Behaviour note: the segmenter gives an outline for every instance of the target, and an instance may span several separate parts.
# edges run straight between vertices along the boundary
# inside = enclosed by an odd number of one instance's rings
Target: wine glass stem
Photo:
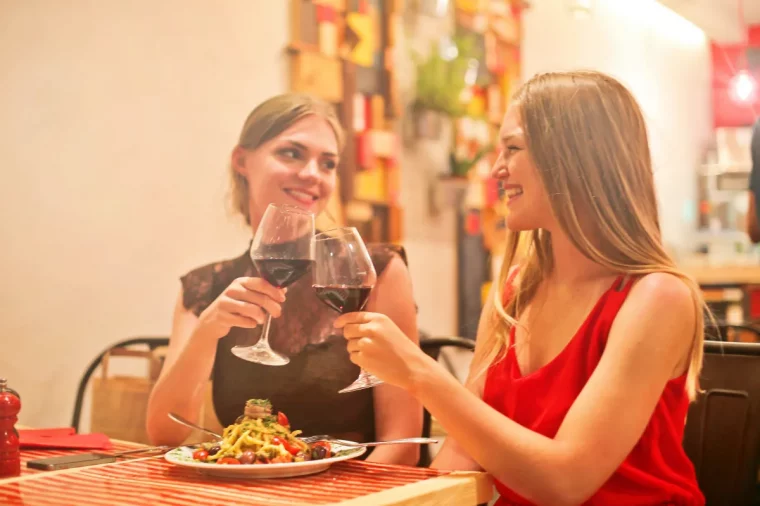
[[[263,327],[261,336],[257,346],[268,349],[271,349],[268,340],[269,333],[271,321],[272,317],[271,314],[267,313],[267,317]]]

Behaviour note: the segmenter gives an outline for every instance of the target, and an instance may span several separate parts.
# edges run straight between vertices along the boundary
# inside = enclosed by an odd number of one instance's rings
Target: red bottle
[[[0,478],[20,475],[20,450],[18,433],[15,428],[17,417],[21,407],[21,403],[17,394],[12,390],[8,388],[6,380],[0,378]]]

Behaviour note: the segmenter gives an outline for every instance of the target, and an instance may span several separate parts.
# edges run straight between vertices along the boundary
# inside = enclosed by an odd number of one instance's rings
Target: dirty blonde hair
[[[678,268],[662,245],[651,158],[645,121],[638,104],[629,90],[608,75],[591,71],[543,73],[527,81],[516,93],[513,104],[518,108],[528,149],[551,201],[552,210],[565,234],[586,257],[615,272],[635,276],[658,272],[669,273],[682,280],[692,293],[696,318],[686,386],[689,397],[693,400],[699,388],[698,377],[702,366],[704,329],[705,307],[699,286]],[[509,333],[517,318],[534,297],[538,286],[553,269],[551,234],[542,229],[525,232],[509,231],[501,272],[489,303],[493,305],[485,343],[480,348],[477,359],[482,371],[502,357],[509,342]],[[519,278],[506,301],[504,293],[521,244],[527,247],[527,253],[520,265]],[[583,203],[585,229],[581,223],[574,203]],[[591,230],[596,241],[589,239]]]
[[[271,98],[258,105],[248,116],[241,131],[238,146],[247,150],[255,150],[265,143],[275,138],[289,128],[307,116],[315,115],[326,120],[336,135],[339,152],[343,150],[345,133],[332,105],[320,99],[307,94],[293,93],[286,93]],[[231,182],[230,196],[233,209],[243,215],[250,226],[249,191],[247,179],[230,165],[229,170]]]

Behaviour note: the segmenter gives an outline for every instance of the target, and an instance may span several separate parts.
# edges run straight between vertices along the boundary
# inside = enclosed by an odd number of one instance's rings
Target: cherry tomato
[[[283,426],[284,427],[288,427],[290,426],[289,421],[286,415],[282,412],[278,412],[277,419],[277,423]]]
[[[240,461],[238,459],[230,457],[225,457],[218,460],[217,463],[223,465],[240,465]]]
[[[272,440],[272,444],[277,445],[282,445],[285,449],[287,451],[292,455],[296,455],[300,450],[300,449],[292,444],[288,441],[279,437],[275,436]]]
[[[202,461],[206,461],[209,455],[208,451],[204,449],[199,449],[194,452],[193,452],[192,456],[194,460]]]

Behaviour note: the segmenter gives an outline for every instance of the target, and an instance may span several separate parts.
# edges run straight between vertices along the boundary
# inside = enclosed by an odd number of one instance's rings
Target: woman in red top
[[[501,153],[491,173],[507,188],[509,237],[500,279],[483,311],[471,373],[465,387],[412,344],[387,317],[370,313],[344,314],[335,324],[344,329],[353,361],[388,382],[406,389],[420,399],[450,435],[433,465],[445,469],[483,469],[495,477],[501,497],[498,505],[701,505],[705,502],[681,445],[688,403],[695,395],[702,357],[703,303],[698,287],[676,268],[661,242],[649,147],[644,118],[632,94],[617,81],[597,71],[542,74],[528,81],[515,96],[500,131]],[[528,249],[517,265],[516,256],[521,235]]]

